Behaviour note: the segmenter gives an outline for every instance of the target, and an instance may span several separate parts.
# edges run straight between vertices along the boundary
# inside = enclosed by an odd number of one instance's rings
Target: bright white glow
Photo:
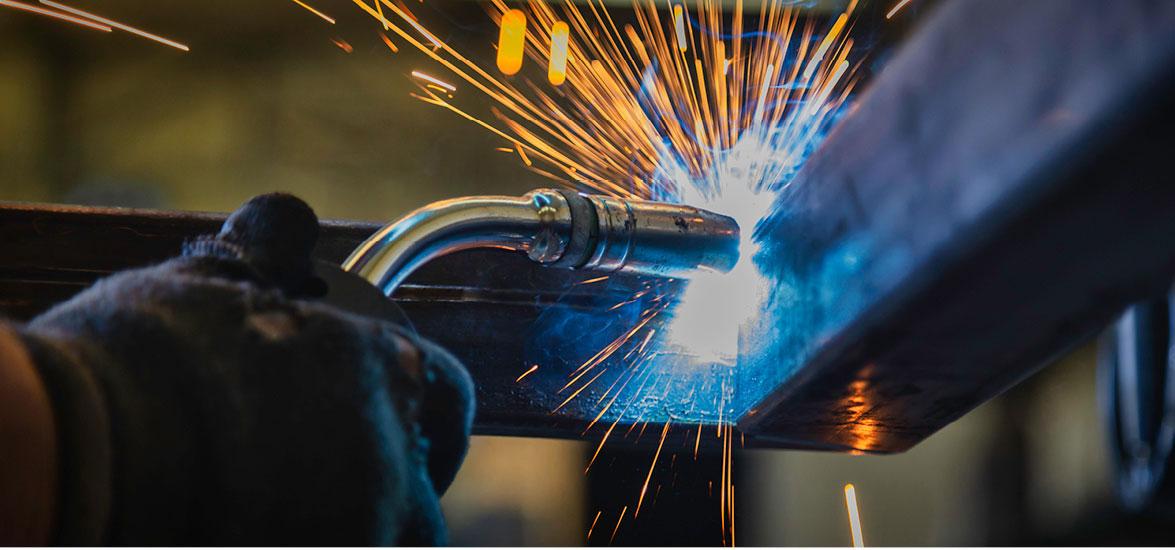
[[[845,484],[844,491],[846,502],[846,507],[848,514],[853,545],[856,548],[864,548],[864,543],[862,533],[859,513],[855,488],[853,483]]]
[[[741,227],[740,259],[730,273],[699,273],[689,281],[674,315],[669,334],[669,340],[702,362],[734,364],[738,356],[740,331],[746,324],[758,317],[768,293],[768,281],[752,261],[760,246],[751,237],[754,227],[770,210],[779,188],[763,183],[783,181],[799,163],[793,161],[793,153],[773,147],[769,139],[755,139],[770,134],[752,132],[730,149],[716,156],[716,165],[711,173],[712,182],[698,182],[679,169],[665,175],[677,181],[691,182],[678,187],[681,202],[733,217]]]

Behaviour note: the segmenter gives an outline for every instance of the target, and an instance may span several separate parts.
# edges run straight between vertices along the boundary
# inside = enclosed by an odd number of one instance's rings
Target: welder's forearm
[[[12,331],[0,324],[0,545],[29,546],[51,543],[57,486],[57,456],[53,414],[48,394],[26,349]]]

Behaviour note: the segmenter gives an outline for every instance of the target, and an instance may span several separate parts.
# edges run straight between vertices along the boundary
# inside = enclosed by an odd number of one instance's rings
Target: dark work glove
[[[254,198],[230,217],[219,235],[189,242],[184,255],[152,267],[115,274],[41,316],[19,331],[49,389],[57,425],[60,472],[56,542],[73,544],[194,545],[314,545],[435,544],[445,541],[438,497],[451,482],[467,448],[473,413],[472,385],[464,369],[449,353],[386,321],[352,315],[310,299],[324,293],[323,283],[314,276],[311,257],[319,226],[312,210],[293,196],[276,194]]]

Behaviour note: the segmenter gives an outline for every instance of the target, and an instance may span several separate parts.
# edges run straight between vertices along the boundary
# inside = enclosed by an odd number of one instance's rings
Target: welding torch
[[[687,278],[700,271],[730,272],[739,259],[739,226],[733,218],[690,206],[540,188],[521,197],[478,196],[439,201],[419,209],[382,228],[354,250],[341,267],[360,276],[389,296],[415,269],[442,255],[475,248],[495,248],[522,252],[539,264],[559,268],[636,274],[668,278]]]

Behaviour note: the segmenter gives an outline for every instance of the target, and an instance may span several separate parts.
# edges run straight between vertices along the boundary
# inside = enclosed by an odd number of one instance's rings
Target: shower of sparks
[[[844,486],[844,490],[846,505],[851,532],[853,546],[859,548],[864,547],[855,488],[853,484],[849,483]]]
[[[905,6],[911,1],[909,0],[901,0],[891,8],[891,10],[885,15],[886,19],[891,19],[895,15]]]
[[[41,4],[108,26],[114,29],[118,29],[156,42],[186,52],[191,49],[186,45],[154,34],[122,23],[105,18],[49,0],[40,0]]]
[[[105,32],[112,32],[112,28],[109,26],[78,18],[65,14],[49,10],[36,6],[9,0],[0,0],[0,6],[5,6],[41,15],[76,24],[85,27]]]
[[[336,24],[336,20],[322,12],[299,0],[291,0],[296,4],[300,6],[311,13],[333,25]]]
[[[742,230],[741,259],[729,274],[702,274],[687,282],[649,281],[609,309],[639,308],[632,324],[569,372],[554,414],[575,403],[579,414],[594,416],[583,434],[601,425],[602,437],[584,472],[590,471],[610,438],[640,439],[650,422],[663,425],[657,452],[632,505],[635,518],[641,509],[671,427],[685,420],[698,422],[697,432],[685,434],[697,461],[703,432],[717,435],[723,464],[717,484],[724,543],[735,543],[733,470],[735,395],[734,371],[741,328],[753,322],[763,308],[768,281],[751,260],[758,248],[753,230],[841,112],[856,82],[850,33],[854,0],[823,32],[790,0],[766,0],[754,8],[757,25],[745,21],[742,1],[699,0],[695,3],[635,0],[628,23],[618,23],[602,0],[554,3],[547,0],[523,0],[517,8],[501,0],[488,0],[490,17],[500,26],[494,63],[486,67],[438,38],[403,3],[393,0],[351,0],[381,26],[491,102],[490,116],[481,116],[453,102],[448,89],[413,72],[418,90],[411,96],[462,117],[503,140],[499,151],[516,153],[527,169],[573,189],[610,196],[685,203],[737,218]],[[709,411],[700,418],[681,418],[655,404],[692,402],[690,411]],[[523,65],[525,61],[544,70],[544,77],[532,80]],[[701,377],[686,388],[672,386],[689,372]],[[627,505],[616,522],[613,539],[627,511]],[[603,277],[579,283],[604,282]]]

